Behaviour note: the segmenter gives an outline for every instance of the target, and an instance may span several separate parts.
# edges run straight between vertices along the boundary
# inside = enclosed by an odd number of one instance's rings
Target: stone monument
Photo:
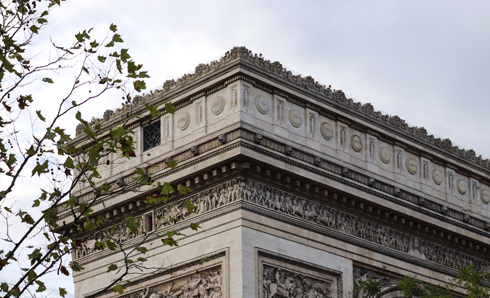
[[[102,199],[93,207],[95,214],[105,214],[116,227],[120,244],[131,247],[137,240],[124,230],[121,220],[130,213],[149,234],[146,255],[151,266],[162,268],[157,274],[132,277],[124,292],[124,297],[139,298],[174,297],[302,297],[342,298],[361,281],[371,277],[382,281],[384,297],[401,297],[393,283],[406,274],[416,275],[424,281],[436,284],[448,282],[462,266],[473,264],[479,269],[490,266],[490,160],[485,160],[474,152],[453,146],[450,140],[436,138],[423,127],[411,127],[398,116],[383,115],[370,104],[360,104],[345,96],[344,92],[321,85],[310,76],[295,75],[277,62],[270,62],[243,47],[235,47],[217,61],[197,66],[195,73],[164,83],[162,89],[134,99],[131,106],[104,113],[103,119],[94,119],[103,132],[120,124],[127,109],[140,116],[126,125],[133,130],[138,146],[135,157],[128,161],[116,154],[110,156],[106,165],[100,165],[101,183],[106,182],[122,190],[118,195]],[[109,228],[92,233],[73,231],[84,241],[72,258],[87,269],[74,274],[76,298],[90,297],[116,277],[115,273],[107,273],[107,265],[122,261],[122,254],[108,250],[95,250],[93,243],[108,236]],[[132,179],[134,167],[143,167],[151,180],[186,185],[194,191],[186,195],[174,194],[167,204],[148,205],[141,199],[156,190],[137,185]],[[179,109],[173,114],[163,113],[159,119],[152,120],[144,104],[148,103],[163,110],[165,102],[171,102]],[[168,230],[182,232],[178,247],[162,246],[158,233]],[[80,203],[93,198],[93,189],[80,182],[76,194]],[[81,146],[88,140],[79,126],[74,144]],[[68,211],[59,210],[59,221],[66,221],[63,229],[70,226]],[[193,201],[197,209],[190,215],[183,204],[187,200]],[[170,158],[177,161],[177,167],[172,169],[164,162]],[[108,291],[96,296],[110,298],[120,294]],[[198,232],[189,229],[189,221],[201,225]]]

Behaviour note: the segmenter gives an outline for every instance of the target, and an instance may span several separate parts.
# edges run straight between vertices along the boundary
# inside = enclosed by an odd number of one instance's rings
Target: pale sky
[[[331,1],[225,1],[87,0],[79,1],[69,0],[53,11],[53,22],[35,43],[35,51],[44,54],[49,53],[49,37],[57,44],[64,44],[78,32],[93,27],[95,31],[105,34],[111,23],[117,24],[130,54],[137,62],[142,63],[151,76],[146,85],[152,89],[160,88],[164,81],[192,72],[199,63],[206,63],[221,55],[234,46],[245,46],[254,52],[261,53],[272,61],[280,61],[285,67],[303,75],[310,75],[322,83],[342,90],[356,101],[372,103],[376,109],[392,115],[398,115],[412,125],[424,127],[437,137],[452,139],[453,145],[475,150],[477,155],[490,156],[490,144],[487,134],[489,126],[490,97],[486,89],[490,84],[490,1],[397,1],[393,0]],[[105,109],[118,107],[121,103],[120,97],[115,95],[97,101],[81,110],[87,116],[101,116]],[[39,89],[32,90],[42,98],[42,110],[49,114],[50,103],[60,100],[61,92],[45,89],[44,85],[36,85]],[[73,298],[71,278],[52,277],[54,282],[65,285]],[[77,121],[64,122],[70,132],[74,133]],[[37,191],[31,187],[16,193],[19,197]],[[1,271],[0,280],[9,280],[8,272]]]

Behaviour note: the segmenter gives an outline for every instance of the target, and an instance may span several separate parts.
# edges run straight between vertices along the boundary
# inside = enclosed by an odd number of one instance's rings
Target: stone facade
[[[342,297],[369,276],[383,281],[384,298],[400,294],[393,285],[396,279],[409,273],[431,283],[446,283],[460,267],[473,264],[482,269],[490,268],[488,257],[490,230],[490,161],[477,157],[474,151],[455,148],[449,139],[436,139],[423,128],[410,127],[397,116],[390,117],[374,111],[372,104],[362,105],[346,98],[343,92],[320,85],[311,77],[295,76],[278,62],[271,63],[253,55],[246,48],[235,48],[218,61],[198,66],[195,73],[174,81],[166,81],[162,89],[136,99],[122,110],[105,112],[103,119],[94,119],[92,124],[101,124],[103,132],[118,123],[128,110],[141,116],[129,123],[138,145],[135,158],[126,161],[115,153],[108,157],[108,163],[100,166],[100,183],[108,182],[118,194],[101,197],[92,208],[96,214],[105,214],[116,227],[115,237],[110,235],[110,229],[89,233],[75,231],[84,242],[72,257],[87,269],[74,276],[77,297],[89,297],[115,276],[107,272],[107,265],[122,260],[121,252],[94,250],[94,242],[111,237],[123,247],[133,247],[142,239],[127,232],[120,221],[129,213],[150,233],[145,243],[149,247],[148,260],[154,268],[162,268],[157,275],[136,277],[123,295],[133,298],[185,297]],[[174,194],[167,204],[147,205],[142,198],[156,191],[150,187],[137,185],[132,174],[135,166],[144,167],[152,180],[187,185],[194,191],[187,195]],[[152,121],[142,103],[149,103],[163,109],[164,103],[171,101],[178,109],[175,114],[163,113],[160,119],[160,145],[144,150],[143,128]],[[183,232],[178,248],[162,247],[159,240],[167,230]],[[81,182],[76,193],[80,203],[94,199],[94,191]],[[60,222],[70,223],[71,213],[60,208]],[[81,147],[87,140],[78,128],[75,144]],[[198,208],[190,215],[184,204],[188,199]],[[177,161],[177,167],[171,170],[164,162],[170,158]],[[189,222],[200,223],[199,233],[189,229]],[[210,262],[202,264],[196,260],[209,257]],[[107,292],[98,296],[113,297],[115,293]]]

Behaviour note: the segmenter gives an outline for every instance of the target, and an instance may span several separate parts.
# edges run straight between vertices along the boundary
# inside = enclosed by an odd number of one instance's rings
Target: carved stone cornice
[[[369,183],[371,177],[352,169],[347,168],[327,160],[321,159],[319,163],[315,162],[316,156],[295,148],[288,154],[286,145],[266,137],[262,137],[259,143],[255,143],[255,133],[244,129],[238,129],[226,134],[228,140],[238,140],[238,142],[224,145],[216,139],[200,145],[200,152],[206,152],[213,149],[212,154],[202,154],[197,158],[186,148],[172,157],[180,163],[175,169],[167,169],[164,160],[154,164],[151,168],[152,172],[148,174],[155,180],[160,179],[171,174],[189,167],[234,148],[244,147],[303,169],[308,171],[389,201],[459,227],[490,238],[490,234],[483,229],[490,229],[490,225],[484,220],[426,198],[423,204],[418,203],[420,196],[411,192],[393,185],[377,180],[373,184]],[[133,187],[137,187],[131,176],[126,176],[123,181],[128,181],[127,192]],[[90,191],[80,197],[78,202],[84,202],[93,198],[94,194]],[[108,196],[98,200],[95,204],[101,204],[113,196]],[[59,215],[60,220],[67,217],[69,213]],[[181,163],[187,160],[194,158],[191,162]],[[346,174],[342,174],[343,169],[347,169]],[[129,185],[131,181],[134,185]],[[249,142],[239,141],[244,140]]]
[[[180,231],[187,228],[190,221],[197,223],[202,223],[239,209],[247,210],[279,221],[324,235],[427,268],[450,275],[454,275],[457,269],[472,263],[481,269],[490,265],[488,262],[409,232],[392,227],[384,223],[364,216],[354,215],[348,212],[321,202],[313,201],[301,192],[293,193],[268,182],[264,183],[253,177],[247,178],[239,177],[216,185],[157,208],[154,213],[169,215],[181,221],[176,224],[163,221],[160,229],[156,230],[146,241],[148,242],[158,238],[169,229],[173,231]],[[92,249],[87,255],[77,260],[82,265],[118,252],[107,250],[95,253]],[[189,200],[197,206],[195,215],[186,214],[185,209],[184,200]],[[138,238],[125,240],[123,236],[120,241],[127,241],[126,247],[131,247],[139,244]],[[92,239],[103,239],[102,234],[92,234]],[[91,238],[85,238],[84,243],[89,243]]]

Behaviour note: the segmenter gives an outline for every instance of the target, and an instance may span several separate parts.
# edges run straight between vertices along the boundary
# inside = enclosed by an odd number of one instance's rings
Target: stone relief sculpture
[[[330,282],[307,276],[301,274],[293,271],[278,267],[264,264],[263,275],[262,294],[262,298],[288,297],[295,298],[308,298],[312,297],[319,298],[332,298],[332,293],[331,289],[332,285]]]
[[[472,186],[472,195],[473,201],[476,201],[477,197],[478,187],[478,185],[476,181],[473,181]]]
[[[456,251],[374,222],[343,212],[331,207],[319,204],[259,182],[250,179],[238,178],[185,198],[192,202],[196,207],[195,213],[189,214],[183,200],[168,204],[155,210],[156,224],[156,230],[175,224],[173,219],[183,220],[239,200],[243,200],[279,212],[308,221],[345,234],[364,239],[376,244],[402,252],[420,259],[434,262],[441,265],[456,269],[473,264],[478,268],[489,266],[490,264]],[[110,228],[91,235],[83,240],[82,248],[75,253],[75,258],[83,257],[94,252],[93,244],[97,240],[102,241],[110,236]],[[116,239],[120,243],[131,239],[135,236],[120,223],[117,227]],[[143,220],[138,216],[138,220]]]
[[[230,95],[231,101],[231,105],[230,105],[232,110],[236,110],[234,109],[238,108],[238,102],[237,89],[236,87],[231,89],[231,97]]]
[[[163,143],[170,141],[170,122],[169,118],[171,117],[167,117],[163,119],[163,133],[162,137]]]
[[[203,106],[202,102],[198,102],[196,106],[196,125],[198,126],[202,126],[203,124]]]
[[[340,134],[340,146],[344,151],[346,148],[346,135],[345,128],[343,127],[341,127]]]
[[[474,263],[476,267],[487,266],[490,264],[453,250],[410,235],[405,233],[343,212],[330,207],[314,203],[282,191],[252,180],[243,180],[241,183],[242,189],[242,199],[259,205],[295,216],[353,236],[362,238],[380,245],[400,251],[421,259],[431,261],[441,265],[457,269]]]
[[[250,93],[249,88],[245,87],[243,91],[243,107],[245,111],[248,111],[249,105],[250,98],[249,100]]]
[[[371,162],[375,162],[375,140],[371,138],[370,137],[369,144],[369,159]]]
[[[220,268],[214,268],[203,271],[199,274],[193,274],[162,283],[162,284],[150,287],[145,287],[143,290],[123,296],[123,298],[220,298],[223,296],[222,289],[223,282]]]
[[[390,279],[386,276],[383,276],[377,273],[367,269],[362,268],[355,268],[353,274],[354,289],[360,286],[361,282],[365,281],[369,278],[376,280],[381,282],[381,285],[382,289],[388,285],[388,280]],[[364,293],[360,290],[357,294],[356,298],[362,298],[367,297],[367,293]]]
[[[449,191],[452,195],[453,192],[454,184],[454,173],[450,172],[449,171],[448,178],[448,185]]]
[[[281,100],[277,100],[277,121],[279,125],[283,124],[284,118],[284,102]]]
[[[311,138],[315,138],[316,124],[316,115],[312,113],[310,113],[309,120],[309,135]]]
[[[396,156],[396,165],[397,171],[401,173],[403,168],[402,153],[401,151],[397,151]]]
[[[425,161],[424,160],[422,169],[423,173],[422,172],[423,176],[423,180],[426,184],[428,182],[429,176],[429,165],[427,161]]]

